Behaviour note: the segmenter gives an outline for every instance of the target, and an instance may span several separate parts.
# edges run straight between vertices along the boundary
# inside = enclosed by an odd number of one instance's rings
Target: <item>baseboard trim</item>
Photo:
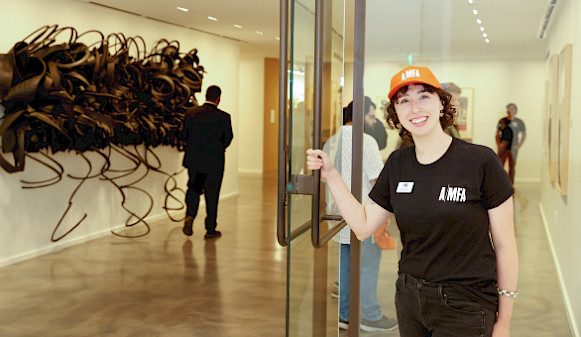
[[[518,183],[540,183],[542,182],[541,179],[533,179],[529,178],[521,179],[516,178],[515,180],[515,184]]]
[[[263,175],[263,171],[259,170],[255,170],[239,169],[238,172],[240,176],[247,176],[256,177],[261,176]]]
[[[119,225],[80,237],[61,242],[57,242],[45,247],[0,260],[0,268],[51,253],[76,245],[88,242],[108,235],[112,235],[111,231],[119,232],[127,227],[124,225]],[[167,212],[159,212],[161,213],[146,217],[144,221],[153,222],[168,217]],[[219,196],[221,201],[239,197],[239,191],[234,192]],[[185,210],[181,210],[169,211],[170,214],[178,216],[185,214]],[[204,206],[206,201],[202,198],[200,201],[200,206]]]
[[[571,331],[573,332],[574,337],[580,337],[579,331],[573,312],[566,286],[564,282],[562,273],[556,253],[548,223],[546,216],[541,203],[539,203],[539,208],[547,237],[553,259],[556,268],[559,281],[561,288],[563,298]]]
[[[57,242],[49,246],[44,247],[36,250],[24,253],[14,256],[6,258],[0,261],[0,268],[3,267],[20,262],[34,258],[54,252],[76,245],[90,241],[111,234],[111,231],[115,231],[122,230],[126,225],[121,225],[108,229],[106,229],[80,237],[76,238],[63,242]]]

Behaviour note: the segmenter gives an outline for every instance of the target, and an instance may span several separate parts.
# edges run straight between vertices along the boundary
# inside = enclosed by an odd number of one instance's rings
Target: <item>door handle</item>
[[[312,195],[312,218],[298,229],[304,229],[297,235],[299,235],[310,228],[312,229],[312,243],[315,248],[319,248],[323,246],[344,227],[345,222],[340,215],[319,215],[320,177],[319,170],[313,172],[313,175],[291,175],[291,183],[289,186],[289,192],[293,194]],[[320,238],[320,235],[319,227],[321,222],[327,220],[339,221],[340,223],[334,226]],[[302,227],[307,226],[306,229]]]
[[[287,246],[291,241],[305,232],[311,227],[310,221],[293,230],[288,237],[287,232],[288,228],[286,219],[287,198],[289,191],[287,186],[288,148],[287,144],[288,132],[287,106],[288,76],[287,68],[288,64],[288,26],[289,0],[280,0],[280,34],[279,57],[279,103],[278,107],[279,113],[278,161],[278,173],[277,220],[277,237],[278,243],[282,246]]]
[[[345,222],[340,215],[320,215],[319,203],[320,199],[320,171],[314,171],[312,176],[308,175],[292,175],[290,184],[288,184],[288,121],[287,117],[288,65],[288,14],[289,0],[280,0],[280,23],[279,68],[279,111],[278,166],[277,227],[277,241],[282,246],[286,246],[293,240],[311,228],[311,240],[314,247],[319,248],[323,246],[345,226]],[[321,148],[322,71],[323,57],[323,0],[316,0],[315,47],[315,67],[313,134],[313,148]],[[305,194],[312,195],[312,210],[311,219],[293,231],[287,236],[288,227],[286,215],[287,200],[288,194]],[[319,228],[321,222],[328,220],[340,221],[339,223],[331,228],[321,237]]]
[[[323,35],[324,23],[324,0],[316,0],[315,11],[315,37],[314,94],[313,125],[313,148],[321,149],[321,122],[322,100],[323,78],[324,34]],[[312,244],[314,248],[320,248],[324,245],[345,226],[345,222],[341,216],[329,215],[320,215],[320,170],[313,171],[312,194],[311,237]],[[341,222],[327,231],[321,238],[320,234],[320,226],[321,222],[326,220],[337,220]]]

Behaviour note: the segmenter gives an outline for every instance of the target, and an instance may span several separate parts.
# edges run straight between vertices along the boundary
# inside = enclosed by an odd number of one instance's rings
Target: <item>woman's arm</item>
[[[513,196],[497,207],[489,210],[488,211],[490,222],[490,229],[495,252],[497,259],[497,280],[499,289],[512,292],[517,290],[518,268],[518,257],[514,227],[513,208]],[[499,295],[499,311],[497,321],[494,328],[493,337],[510,336],[510,321],[512,316],[513,306],[515,298],[503,295]]]
[[[321,170],[321,179],[325,179],[326,183],[341,214],[347,223],[359,239],[363,240],[367,238],[377,231],[388,219],[391,213],[369,199],[364,206],[354,197],[344,182],[339,172],[334,168],[332,163],[327,154],[320,150],[315,150],[309,149],[307,152],[307,165],[310,170]]]

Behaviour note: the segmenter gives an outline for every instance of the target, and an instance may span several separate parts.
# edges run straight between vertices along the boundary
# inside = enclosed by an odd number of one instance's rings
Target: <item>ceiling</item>
[[[544,58],[546,51],[546,41],[536,38],[550,0],[473,0],[471,4],[466,0],[366,0],[366,60],[407,60],[410,54],[416,59],[501,58]],[[277,57],[279,40],[279,0],[76,0],[129,12],[145,17],[191,28],[241,42],[241,54]],[[295,7],[297,37],[301,35],[310,47],[312,39],[315,0],[296,0]],[[352,42],[344,31],[343,12],[353,13],[353,0],[348,0],[345,9],[340,0],[330,1],[333,14],[333,29],[338,36],[346,36],[346,50],[352,49]],[[490,43],[485,43],[477,18],[481,20]],[[353,31],[353,24],[347,19],[345,25],[347,33]],[[180,11],[177,7],[187,8],[188,12]],[[477,16],[472,13],[474,9],[479,10]],[[217,21],[209,20],[213,16]]]
[[[406,57],[411,53],[414,57],[463,59],[464,58],[544,58],[546,51],[546,40],[536,39],[540,24],[549,0],[473,0],[471,5],[468,0],[408,0],[404,1],[392,0],[367,0],[366,54],[370,54],[369,58],[385,57],[396,58]],[[490,43],[486,43],[482,33],[486,33]],[[479,15],[474,15],[473,10],[477,10]],[[481,25],[477,24],[477,19],[482,21]],[[480,31],[480,26],[484,27],[484,31]],[[386,6],[387,2],[394,5]]]

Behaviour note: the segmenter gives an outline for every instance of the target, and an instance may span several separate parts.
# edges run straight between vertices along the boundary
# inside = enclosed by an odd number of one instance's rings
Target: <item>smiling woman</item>
[[[487,147],[471,144],[447,135],[443,130],[453,122],[454,109],[450,103],[451,95],[442,89],[439,82],[428,68],[411,66],[400,71],[393,76],[389,93],[388,123],[399,129],[405,128],[411,133],[415,146],[396,150],[389,157],[369,196],[369,200],[363,205],[353,197],[327,155],[319,150],[308,150],[307,162],[309,169],[321,171],[321,178],[325,179],[341,215],[359,239],[364,240],[377,230],[393,214],[400,232],[403,247],[400,258],[395,300],[400,336],[407,337],[438,335],[487,336],[509,336],[513,304],[516,296],[518,261],[513,219],[513,188],[495,153]],[[461,157],[462,165],[456,165]]]
[[[424,67],[409,66],[402,70],[392,78],[390,91],[388,97],[392,101],[387,110],[387,122],[390,127],[405,130],[415,136],[415,138],[430,135],[440,136],[441,131],[446,129],[453,123],[455,111],[451,103],[451,95],[446,91],[442,89],[439,82],[428,68]],[[439,124],[440,127],[433,127]]]
[[[403,127],[409,131],[417,137],[423,134],[426,134],[438,127],[438,111],[441,111],[442,106],[435,94],[427,92],[423,85],[410,85],[405,93],[399,95],[396,101],[398,118]]]
[[[404,93],[403,91],[398,92],[397,98],[395,102],[396,112],[401,125],[417,137],[424,135],[434,130],[434,127],[438,128],[439,114],[443,109],[443,105],[438,99],[437,94],[430,92],[422,85],[411,84]]]

